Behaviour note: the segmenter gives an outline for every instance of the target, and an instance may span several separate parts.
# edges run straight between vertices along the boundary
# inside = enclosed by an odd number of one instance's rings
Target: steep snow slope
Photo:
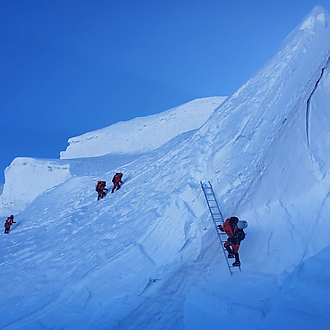
[[[329,163],[327,155],[330,149],[328,129],[329,71],[330,30],[328,14],[318,6],[288,38],[280,50],[249,82],[217,109],[201,129],[179,136],[156,150],[120,167],[125,176],[122,189],[97,203],[93,184],[98,177],[84,171],[88,167],[81,166],[80,174],[39,196],[17,219],[18,223],[11,233],[1,239],[1,247],[4,252],[0,257],[2,297],[0,311],[8,317],[0,319],[0,327],[7,329],[83,329],[192,329],[201,319],[208,329],[219,329],[219,321],[234,315],[245,329],[257,329],[279,312],[276,301],[284,302],[286,319],[295,317],[290,311],[291,287],[301,287],[297,282],[298,276],[293,275],[291,286],[284,282],[283,287],[288,294],[280,297],[279,292],[284,277],[309,255],[313,255],[330,245],[328,234],[329,192]],[[248,234],[241,247],[242,272],[230,277],[201,191],[199,180],[212,180],[224,216],[236,215],[249,221]],[[327,301],[317,300],[306,290],[303,297],[324,309]],[[320,327],[327,327],[328,320],[321,318],[323,314],[311,313]],[[109,163],[109,167],[102,177],[109,182],[117,168]],[[293,296],[300,312],[311,308]],[[316,290],[327,290],[327,284]],[[311,265],[306,276],[311,278]],[[7,305],[16,307],[8,311]]]
[[[329,311],[330,309],[330,299],[329,301],[330,291],[329,269],[330,261],[330,247],[327,247],[315,256],[301,263],[289,277],[284,281],[282,291],[278,301],[273,309],[262,323],[260,329],[283,329],[289,327],[293,327],[297,329],[309,329],[313,328],[320,329],[326,329],[330,321]]]
[[[290,36],[277,55],[235,95],[242,98],[240,103],[234,96],[221,108],[232,107],[235,101],[239,106],[234,111],[240,112],[240,107],[244,107],[246,112],[246,121],[242,110],[242,123],[235,133],[233,140],[225,136],[215,138],[215,146],[220,144],[223,151],[209,156],[209,171],[218,172],[216,185],[221,204],[229,210],[229,214],[235,213],[249,219],[248,235],[242,246],[242,255],[245,270],[268,272],[278,274],[278,280],[282,278],[281,271],[292,271],[299,262],[315,254],[330,244],[330,240],[327,234],[330,228],[328,217],[330,207],[329,198],[330,183],[329,178],[329,161],[328,154],[330,150],[329,129],[329,114],[328,107],[330,94],[329,35],[329,15],[317,6],[307,19]],[[257,329],[259,323],[273,307],[273,301],[277,299],[275,289],[273,296],[259,286],[252,292],[255,296],[260,289],[262,296],[257,305],[251,298],[251,289],[253,285],[248,277],[244,277],[246,292],[242,293],[241,285],[226,296],[223,283],[210,286],[205,289],[205,283],[201,283],[195,290],[222,293],[216,299],[221,307],[216,314],[206,307],[206,295],[193,293],[189,297],[185,313],[203,316],[203,322],[210,325],[210,329],[216,328],[220,320],[238,316],[247,329]],[[281,322],[270,314],[261,329],[278,329],[300,319],[298,329],[309,329],[312,323],[326,327],[328,320],[322,311],[328,306],[328,298],[321,291],[329,291],[329,284],[324,280],[314,292],[305,290],[302,294],[305,304],[301,300],[301,296],[294,294],[289,299],[292,303],[281,301],[276,308],[277,317],[281,311]],[[215,114],[199,133],[201,139],[218,128],[224,133],[230,125],[230,117],[222,113],[223,121],[219,120],[219,112]],[[244,91],[250,83],[258,91],[271,91],[260,95],[258,101],[253,98],[244,100]],[[276,69],[286,59],[294,59],[287,64],[288,69],[275,80],[277,74]],[[318,279],[318,267],[313,271],[311,266],[305,280],[313,282]],[[330,270],[326,260],[316,258],[313,265],[321,261],[326,273]],[[187,320],[190,329],[197,329],[196,322]],[[301,289],[305,286],[296,282],[300,280],[294,277],[293,284]],[[264,76],[264,86],[255,83]],[[253,114],[261,112],[261,117],[254,118]],[[258,282],[264,283],[263,276],[259,276]],[[242,298],[234,299],[236,292]],[[251,317],[254,312],[255,320],[251,323]],[[321,299],[314,299],[318,292]],[[262,98],[268,101],[259,104]],[[314,303],[314,309],[308,310]],[[265,134],[259,135],[263,129]],[[299,272],[299,265],[295,272]],[[315,50],[318,54],[312,55]]]
[[[330,186],[328,153],[330,149],[328,104],[330,92],[328,87],[330,82],[329,72],[330,38],[329,15],[318,6],[289,37],[274,57],[232,97],[224,104],[196,134],[193,143],[203,145],[209,142],[213,147],[206,150],[208,177],[215,173],[214,185],[225,214],[235,214],[247,217],[262,240],[262,246],[267,247],[260,252],[260,243],[252,248],[253,262],[262,263],[265,271],[278,272],[319,251],[330,243],[329,239],[313,239],[315,228],[310,224],[315,222],[329,228],[328,219],[326,215],[329,205],[328,195]],[[295,249],[295,255],[286,253],[290,249]],[[272,253],[272,259],[267,257]]]
[[[11,328],[31,328],[52,327],[59,329],[67,327],[72,329],[91,328],[113,328],[121,322],[131,323],[132,318],[125,319],[142,302],[148,303],[157,289],[171,284],[171,279],[178,271],[182,272],[182,264],[192,262],[200,253],[203,235],[210,235],[209,231],[205,230],[202,219],[205,212],[203,200],[198,199],[192,204],[189,195],[199,189],[195,186],[187,196],[181,192],[181,196],[164,194],[164,189],[172,190],[172,177],[155,172],[155,166],[160,155],[144,157],[123,168],[126,177],[123,189],[97,203],[94,188],[95,178],[89,176],[72,178],[63,184],[50,190],[39,197],[23,212],[17,218],[18,223],[9,236],[4,237],[6,243],[3,247],[5,252],[1,257],[1,267],[7,270],[3,272],[1,288],[7,303],[17,307],[0,321],[1,326],[7,325]],[[79,311],[79,320],[71,315],[72,311]],[[109,181],[115,169],[103,177]],[[163,150],[161,156],[172,150],[172,146]],[[187,212],[185,199],[190,202],[190,212]],[[26,300],[22,299],[22,292],[30,297]],[[174,213],[178,217],[173,223],[172,219]],[[160,308],[165,300],[161,300],[158,304]],[[139,312],[134,318],[142,317]],[[175,280],[173,286],[179,286]],[[16,268],[20,263],[20,271]],[[178,315],[183,311],[179,308]],[[186,291],[188,287],[179,291]]]
[[[327,329],[330,320],[329,313],[330,304],[329,300],[330,290],[329,272],[330,248],[328,247],[316,255],[299,264],[292,274],[283,279],[286,274],[279,276],[257,272],[248,272],[236,273],[234,278],[227,278],[219,277],[220,270],[216,269],[213,274],[206,277],[196,286],[191,289],[185,301],[185,323],[186,329],[194,330],[203,329],[218,329],[220,323],[223,328],[232,327],[235,319],[235,327],[245,329],[271,330],[286,329]]]
[[[0,197],[0,216],[5,216],[9,214],[16,214],[21,211],[43,192],[65,181],[73,175],[104,173],[107,169],[109,163],[119,166],[139,157],[144,153],[160,146],[177,135],[199,128],[209,117],[212,113],[227,97],[210,97],[192,101],[173,109],[168,110],[156,115],[138,118],[125,122],[118,123],[97,131],[88,133],[76,138],[70,139],[70,145],[66,151],[61,153],[61,158],[71,160],[46,160],[29,158],[16,158],[5,171],[5,187],[3,193]],[[101,157],[94,161],[85,160],[81,161],[71,159],[75,157],[79,158],[101,156],[99,155],[112,154],[107,157]],[[130,153],[130,156],[123,156],[124,153]]]
[[[147,152],[155,149],[182,133],[196,129],[202,126],[212,113],[227,97],[209,97],[207,98],[197,99],[177,107],[158,114],[145,117],[141,117],[128,121],[118,123],[102,129],[84,134],[80,136],[69,139],[69,145],[65,151],[60,153],[62,159],[100,156],[111,153],[136,153]]]

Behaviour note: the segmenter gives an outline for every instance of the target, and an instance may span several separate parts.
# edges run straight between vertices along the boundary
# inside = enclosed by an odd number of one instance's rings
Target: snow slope
[[[330,247],[327,247],[315,256],[301,263],[288,278],[285,279],[280,297],[273,309],[262,323],[260,329],[282,329],[286,328],[307,329],[315,328],[318,329],[326,329],[330,321],[330,317],[329,313],[330,307],[330,283],[329,274],[330,254]]]
[[[129,121],[117,123],[108,127],[84,134],[80,136],[69,139],[69,145],[65,151],[61,152],[61,159],[102,156],[111,153],[138,153],[150,151],[155,149],[182,133],[196,129],[202,126],[212,113],[227,97],[210,97],[208,98],[197,99],[180,106],[155,115],[136,118]],[[161,132],[161,134],[154,133]]]
[[[121,163],[122,155],[129,153],[130,155],[124,157],[125,162],[140,157],[143,153],[155,149],[176,136],[199,128],[208,118],[213,111],[224,101],[227,97],[210,97],[192,101],[173,109],[168,110],[156,115],[138,118],[125,122],[118,123],[94,132],[87,133],[79,137],[70,139],[70,144],[67,150],[61,153],[61,158],[70,160],[66,161],[25,158],[20,157],[15,159],[5,171],[5,183],[3,192],[0,198],[0,216],[5,216],[9,214],[16,214],[21,211],[43,192],[69,179],[72,175],[104,173],[108,162],[112,164]],[[95,161],[87,161],[71,160],[72,158],[93,157],[107,154],[108,157],[99,158]]]
[[[9,235],[1,236],[0,281],[0,311],[7,316],[0,320],[0,329],[213,329],[233,325],[246,329],[279,329],[286,325],[297,325],[299,329],[310,329],[311,324],[326,329],[329,321],[327,316],[329,283],[326,276],[329,271],[329,183],[330,120],[328,112],[330,75],[330,23],[329,13],[317,6],[288,37],[276,55],[229,99],[213,112],[209,119],[200,129],[182,134],[153,151],[135,159],[123,157],[115,164],[108,157],[81,159],[75,166],[77,175],[37,197],[27,208],[16,217],[17,223]],[[230,276],[200,187],[200,180],[212,182],[224,216],[236,215],[249,221],[247,236],[240,249],[242,271]],[[94,182],[101,177],[109,182],[117,169],[124,173],[123,188],[97,203]],[[94,164],[96,168],[102,158],[106,166],[93,173],[89,169]],[[305,283],[320,279],[309,288]]]
[[[315,230],[309,223],[316,222],[329,228],[327,216],[329,184],[329,162],[327,152],[330,148],[328,103],[329,99],[329,83],[330,29],[323,19],[329,20],[329,15],[318,6],[304,22],[291,33],[276,55],[221,107],[195,135],[193,143],[203,145],[208,141],[213,147],[206,150],[208,177],[215,173],[216,180],[214,184],[224,209],[224,213],[243,215],[250,219],[254,219],[256,230],[263,233],[264,244],[268,248],[261,253],[256,250],[250,251],[259,256],[259,262],[265,261],[265,271],[280,271],[285,269],[296,261],[299,254],[298,261],[316,253],[327,244],[329,240],[311,240]],[[292,243],[297,250],[291,261],[289,256],[283,257]],[[273,252],[274,259],[267,261],[268,252]],[[277,225],[288,230],[275,231]],[[315,23],[305,29],[306,21]],[[283,241],[288,242],[287,246],[283,245]]]

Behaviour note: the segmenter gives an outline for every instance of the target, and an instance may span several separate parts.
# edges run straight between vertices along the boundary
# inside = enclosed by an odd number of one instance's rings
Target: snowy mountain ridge
[[[176,137],[155,150],[134,159],[124,156],[116,162],[108,157],[74,160],[76,175],[38,196],[17,218],[17,223],[10,234],[1,239],[2,254],[0,260],[2,302],[0,310],[8,316],[0,321],[0,327],[7,329],[47,328],[58,329],[216,329],[233,325],[245,329],[279,329],[299,325],[299,329],[326,328],[329,322],[328,308],[330,245],[329,230],[330,192],[330,115],[328,109],[330,98],[330,16],[322,7],[316,7],[289,36],[275,55],[248,82],[216,109],[201,128]],[[250,222],[246,237],[239,251],[243,269],[230,276],[200,186],[200,181],[212,181],[218,202],[225,217],[235,215]],[[124,183],[121,189],[97,202],[94,188],[95,180],[101,177],[109,182],[117,169],[124,173]],[[98,172],[90,173],[89,166],[98,167],[101,159],[105,162]],[[6,310],[7,305],[15,306],[15,310]]]
[[[197,99],[175,108],[150,116],[136,118],[129,121],[117,123],[108,127],[84,134],[80,136],[69,139],[69,145],[66,150],[60,153],[61,159],[65,159],[100,156],[111,153],[140,153],[152,151],[182,133],[196,129],[203,125],[211,114],[227,97],[209,97],[207,98]]]
[[[47,190],[67,180],[72,176],[82,174],[77,168],[78,161],[71,160],[75,158],[94,157],[113,154],[113,157],[105,157],[113,164],[123,157],[118,154],[130,154],[130,157],[125,157],[125,161],[137,158],[143,154],[159,147],[171,139],[179,135],[196,129],[203,125],[210,115],[221,103],[225,101],[226,97],[209,97],[195,100],[158,114],[134,119],[129,121],[117,123],[110,126],[69,140],[70,144],[65,152],[61,152],[61,160],[47,160],[28,158],[16,158],[5,171],[5,183],[3,191],[0,197],[0,217],[9,214],[16,214],[24,209],[38,196]],[[104,158],[100,159],[88,169],[88,173],[96,175],[105,162]],[[81,168],[87,166],[80,163]]]

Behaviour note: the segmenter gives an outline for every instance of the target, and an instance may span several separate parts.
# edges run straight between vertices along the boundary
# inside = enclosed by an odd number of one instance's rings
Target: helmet
[[[237,226],[239,229],[244,229],[248,227],[248,225],[247,221],[243,220],[239,220],[241,221],[238,221]]]

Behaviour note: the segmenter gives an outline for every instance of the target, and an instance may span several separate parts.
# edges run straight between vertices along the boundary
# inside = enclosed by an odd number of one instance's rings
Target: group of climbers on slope
[[[95,189],[98,193],[97,201],[98,200],[99,200],[106,196],[106,191],[109,191],[106,187],[106,181],[98,181],[96,186]],[[113,184],[113,187],[111,193],[121,188],[120,184],[123,184],[122,180],[123,174],[121,173],[116,173],[113,178],[112,180]],[[6,220],[4,225],[5,229],[4,233],[7,234],[9,233],[11,226],[15,223],[13,214],[9,216]]]
[[[97,201],[98,200],[99,200],[106,196],[106,191],[109,191],[106,187],[106,181],[98,181],[97,185],[96,185],[95,189],[98,193]],[[120,184],[123,184],[122,180],[123,174],[121,173],[116,173],[113,178],[112,180],[113,184],[113,187],[111,193],[121,188]],[[13,214],[12,216],[11,214],[6,220],[4,225],[5,229],[4,233],[7,234],[9,233],[11,226],[15,223]]]
[[[228,251],[228,258],[235,258],[235,262],[231,265],[239,267],[241,265],[238,252],[240,245],[241,241],[244,240],[246,234],[243,229],[247,228],[249,226],[245,220],[239,220],[237,217],[233,216],[226,219],[224,225],[225,226],[219,225],[218,227],[220,231],[224,232],[228,235],[228,239],[224,244],[225,249]],[[95,189],[98,193],[97,201],[106,196],[106,191],[109,191],[106,187],[106,181],[98,181]],[[111,193],[121,188],[123,173],[117,172],[113,177],[112,181],[113,183],[113,187]],[[8,234],[12,225],[15,223],[13,215],[10,215],[6,220],[4,225],[5,229],[4,233]]]
[[[231,265],[239,267],[241,265],[238,252],[240,245],[241,241],[244,240],[246,234],[243,229],[247,228],[248,224],[245,220],[239,220],[237,217],[233,216],[225,220],[224,226],[220,225],[218,227],[220,231],[227,233],[228,237],[227,241],[224,244],[225,249],[228,251],[228,258],[235,258],[235,262]],[[122,183],[122,179],[123,173],[117,172],[114,176],[112,180],[113,186],[111,193],[121,188],[120,183]],[[99,200],[105,196],[106,196],[105,190],[107,190],[105,181],[98,181],[96,188],[97,193],[98,191],[98,196],[97,200]]]
[[[97,186],[96,184],[95,189],[98,193],[97,201],[98,200],[99,200],[106,196],[106,191],[108,191],[108,189],[106,187],[106,181],[98,181]],[[120,183],[122,184],[123,183],[122,180],[123,174],[119,172],[117,172],[114,176],[112,180],[113,184],[113,187],[111,192],[112,194],[115,190],[119,190],[121,188]]]
[[[248,224],[245,220],[239,220],[237,217],[233,216],[226,219],[224,225],[225,226],[219,225],[218,227],[220,231],[224,232],[228,235],[228,239],[224,244],[225,249],[228,251],[228,258],[235,258],[235,262],[231,265],[239,267],[241,265],[238,252],[240,245],[241,241],[244,240],[246,234],[243,229],[247,228]],[[106,187],[106,181],[98,181],[95,189],[98,193],[97,201],[106,196],[106,191],[109,191]],[[113,187],[111,193],[121,188],[123,173],[117,172],[113,177],[112,181],[113,183]],[[15,223],[13,215],[10,215],[6,220],[4,225],[5,229],[4,233],[8,234],[12,225]]]
[[[241,241],[244,240],[246,234],[243,229],[247,228],[248,224],[245,220],[239,220],[237,217],[233,216],[225,220],[224,226],[220,225],[218,227],[220,231],[227,233],[228,237],[227,241],[224,244],[225,249],[228,251],[228,258],[235,258],[235,262],[231,265],[239,267],[241,265],[238,252],[240,245]],[[108,191],[106,187],[106,181],[98,181],[98,182],[95,188],[98,193],[98,197],[97,200],[99,200],[106,196],[105,190]],[[113,183],[113,187],[111,193],[121,188],[120,184],[122,181],[123,173],[117,172],[113,177],[112,181]]]
[[[238,251],[240,246],[241,241],[244,240],[246,234],[243,229],[247,228],[248,224],[245,220],[240,220],[234,216],[233,217],[227,218],[225,222],[224,226],[220,225],[218,227],[222,232],[226,232],[228,236],[227,240],[224,244],[225,249],[228,251],[228,258],[235,258],[235,262],[231,265],[239,267],[241,264],[239,259],[239,255]]]
[[[5,229],[4,233],[7,234],[9,234],[10,229],[13,224],[17,222],[14,221],[14,216],[12,215],[10,215],[6,220],[4,225]]]

